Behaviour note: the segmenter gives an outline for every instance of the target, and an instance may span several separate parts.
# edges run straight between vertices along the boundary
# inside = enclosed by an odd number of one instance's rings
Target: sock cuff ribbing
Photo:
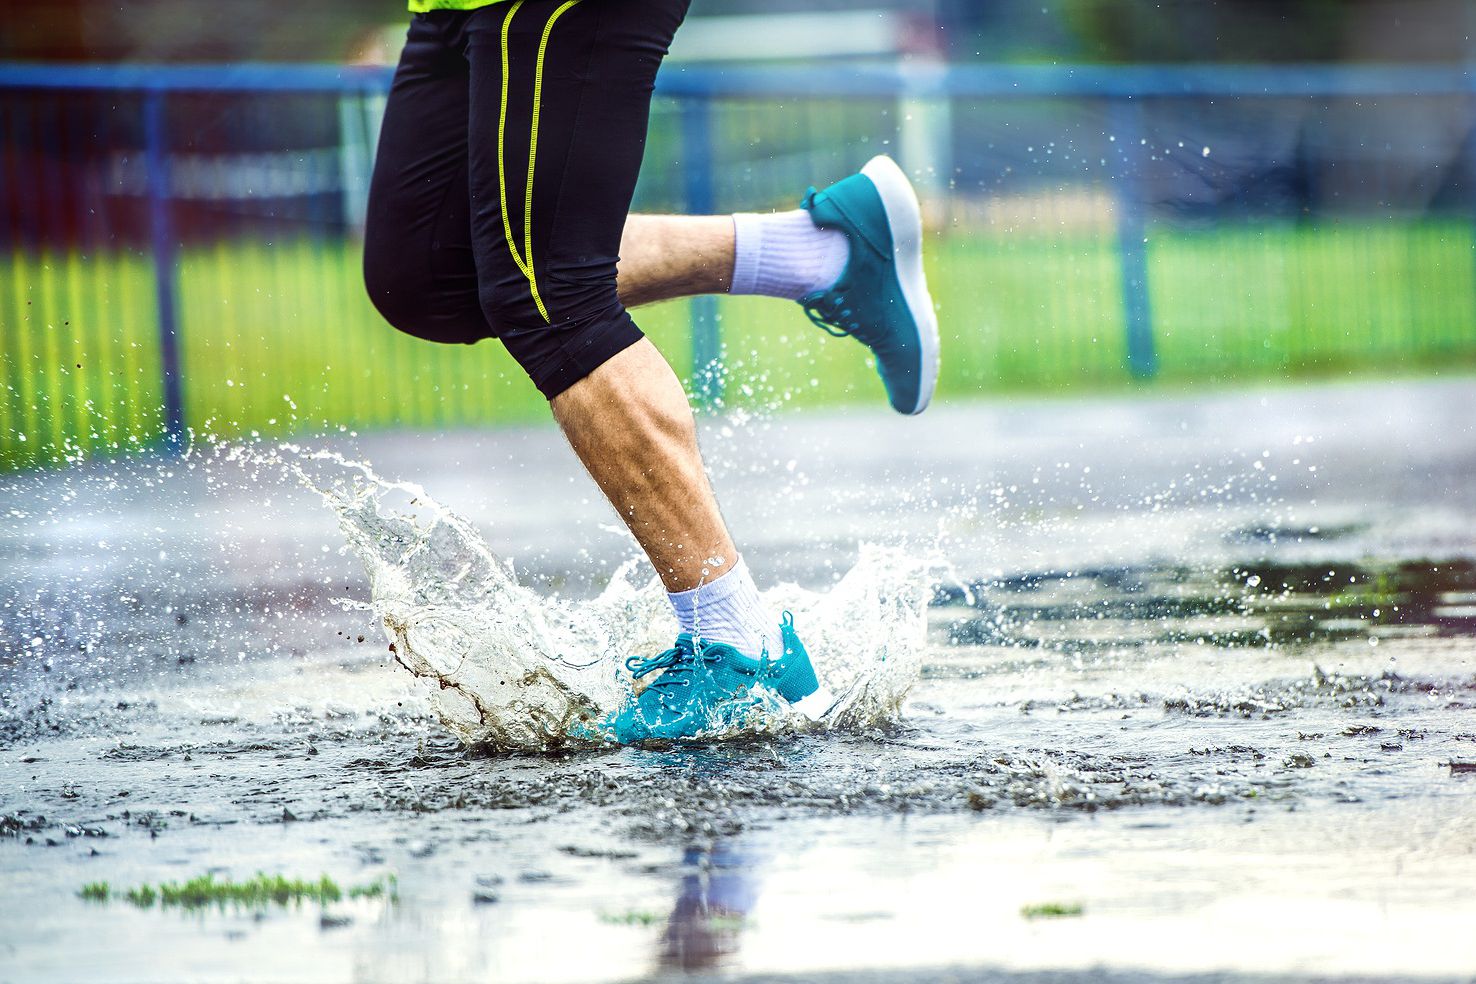
[[[682,630],[691,633],[706,642],[717,642],[732,645],[744,654],[757,657],[766,649],[776,652],[777,620],[771,617],[759,594],[745,561],[740,557],[733,567],[711,582],[686,591],[669,593],[668,597]]]
[[[766,214],[734,213],[735,248],[734,270],[729,292],[733,294],[753,294],[797,300],[812,292],[829,288],[841,275],[849,258],[849,244],[845,234],[836,229],[816,227],[808,210],[794,210]]]
[[[732,216],[735,237],[734,266],[730,284],[730,293],[737,295],[750,295],[755,293],[758,281],[760,249],[745,247],[749,244],[761,241],[760,225],[764,216],[752,213],[737,213]]]

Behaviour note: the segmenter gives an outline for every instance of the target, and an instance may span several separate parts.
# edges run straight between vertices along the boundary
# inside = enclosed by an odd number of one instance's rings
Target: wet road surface
[[[933,588],[927,657],[901,723],[875,732],[759,739],[718,746],[521,755],[464,749],[449,737],[361,610],[365,585],[326,508],[281,476],[207,455],[9,478],[0,487],[3,714],[0,718],[0,980],[276,979],[436,980],[837,979],[1032,981],[1048,970],[1075,980],[1471,979],[1476,972],[1476,769],[1476,641],[1476,383],[1452,380],[1146,399],[940,407],[918,422],[863,411],[712,423],[704,438],[730,521],[759,577],[822,588],[851,566],[860,542],[883,542],[947,558]],[[530,584],[576,597],[594,591],[632,548],[552,430],[342,440],[333,445],[419,484],[476,522]],[[393,872],[398,896],[286,909],[177,911],[77,899],[87,881],[126,886],[261,871],[358,883]]]

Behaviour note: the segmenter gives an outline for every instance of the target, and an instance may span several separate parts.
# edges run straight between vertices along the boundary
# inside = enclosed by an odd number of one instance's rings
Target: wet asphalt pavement
[[[902,723],[873,733],[797,736],[691,748],[518,755],[463,748],[446,733],[360,609],[366,587],[328,511],[283,476],[206,454],[7,478],[0,485],[0,619],[0,911],[0,980],[1082,980],[1476,979],[1476,768],[1476,651],[1476,381],[1452,380],[1126,399],[940,406],[918,421],[859,410],[709,423],[703,440],[731,526],[760,579],[823,587],[849,568],[862,541],[898,545],[947,560],[933,587],[928,654]],[[577,597],[595,590],[633,548],[551,429],[340,439],[332,445],[421,486],[474,521],[531,585]],[[393,872],[398,897],[260,911],[146,909],[76,898],[87,881],[126,886],[261,871],[358,883]],[[1076,914],[1034,916],[1042,904]]]

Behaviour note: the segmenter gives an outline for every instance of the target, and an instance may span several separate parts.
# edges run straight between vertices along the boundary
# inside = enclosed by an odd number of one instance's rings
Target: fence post
[[[1149,290],[1145,224],[1141,179],[1135,167],[1148,156],[1139,151],[1143,125],[1140,105],[1131,96],[1110,99],[1108,112],[1110,131],[1116,138],[1118,149],[1113,171],[1118,213],[1117,228],[1119,258],[1121,270],[1128,370],[1137,378],[1150,378],[1157,373],[1158,367]]]
[[[681,101],[681,118],[684,194],[688,213],[696,215],[711,214],[716,208],[714,188],[711,96],[706,94],[684,96]],[[721,369],[721,336],[716,298],[703,294],[690,301],[693,385],[701,402],[709,406],[722,400],[724,384]]]
[[[1462,153],[1464,165],[1464,174],[1468,189],[1466,197],[1471,209],[1469,224],[1473,238],[1473,244],[1476,244],[1476,111],[1469,115],[1469,129],[1463,142]],[[1470,78],[1468,105],[1476,110],[1476,78]],[[1472,278],[1473,292],[1476,292],[1476,278]],[[1476,249],[1473,249],[1473,259],[1476,259]],[[1473,13],[1473,20],[1476,20],[1476,13]],[[1476,273],[1475,266],[1472,273]]]
[[[182,450],[184,445],[184,414],[177,331],[177,244],[173,223],[166,118],[166,92],[159,89],[149,89],[144,96],[144,136],[151,251],[153,255],[155,292],[162,373],[165,443],[171,450]]]
[[[899,67],[900,89],[898,104],[898,146],[902,165],[912,178],[928,216],[940,222],[946,222],[954,172],[952,101],[946,85],[947,66],[937,55],[928,55],[909,61]]]

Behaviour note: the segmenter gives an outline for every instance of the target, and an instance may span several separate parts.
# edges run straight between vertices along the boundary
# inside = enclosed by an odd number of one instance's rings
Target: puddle
[[[630,980],[666,974],[834,976],[864,966],[879,980],[934,980],[938,966],[973,967],[960,979],[1027,980],[1047,972],[1085,981],[1200,974],[1433,978],[1470,974],[1471,811],[1476,761],[1476,569],[1467,535],[1476,506],[1463,475],[1476,459],[1467,431],[1432,426],[1459,399],[1400,389],[1412,431],[1445,436],[1425,445],[1370,424],[1337,389],[1312,409],[1250,397],[1208,420],[1239,420],[1244,430],[1181,432],[1172,405],[1112,423],[1135,441],[1099,450],[1104,416],[1038,408],[1027,462],[1003,459],[982,477],[955,462],[969,435],[994,434],[1008,452],[1013,410],[944,413],[910,469],[932,484],[903,500],[889,471],[820,420],[771,437],[827,479],[786,487],[784,505],[812,521],[788,527],[756,491],[766,459],[725,461],[738,491],[730,518],[773,587],[826,636],[890,647],[889,624],[917,635],[876,713],[815,732],[767,732],[684,748],[493,751],[390,651],[378,618],[458,631],[408,645],[443,680],[497,632],[499,605],[560,600],[534,647],[551,658],[667,638],[659,597],[637,576],[612,579],[630,547],[594,503],[509,510],[529,474],[487,469],[489,507],[468,496],[463,460],[526,458],[545,486],[581,479],[553,434],[470,435],[406,448],[398,437],[357,450],[387,473],[416,474],[464,521],[395,526],[372,492],[342,501],[368,522],[360,553],[389,560],[375,585],[317,495],[241,463],[153,462],[7,480],[0,508],[29,510],[27,522],[0,531],[7,571],[0,608],[0,909],[29,914],[0,926],[0,962],[15,979],[155,979],[165,953],[180,977],[226,980],[247,964],[260,979]],[[325,915],[312,907],[267,914],[145,911],[76,897],[87,882],[133,885],[257,873],[358,884],[395,874],[398,902]],[[1249,460],[1312,460],[1302,433],[1320,427],[1315,478],[1233,481]],[[599,707],[619,693],[620,679],[556,681]],[[901,561],[855,548],[883,515]],[[475,561],[490,594],[462,593],[455,573]],[[912,598],[907,620],[875,621],[882,598]],[[1028,906],[1081,906],[1081,915],[1027,919]],[[425,578],[391,583],[414,546]],[[939,549],[952,568],[914,576]]]

